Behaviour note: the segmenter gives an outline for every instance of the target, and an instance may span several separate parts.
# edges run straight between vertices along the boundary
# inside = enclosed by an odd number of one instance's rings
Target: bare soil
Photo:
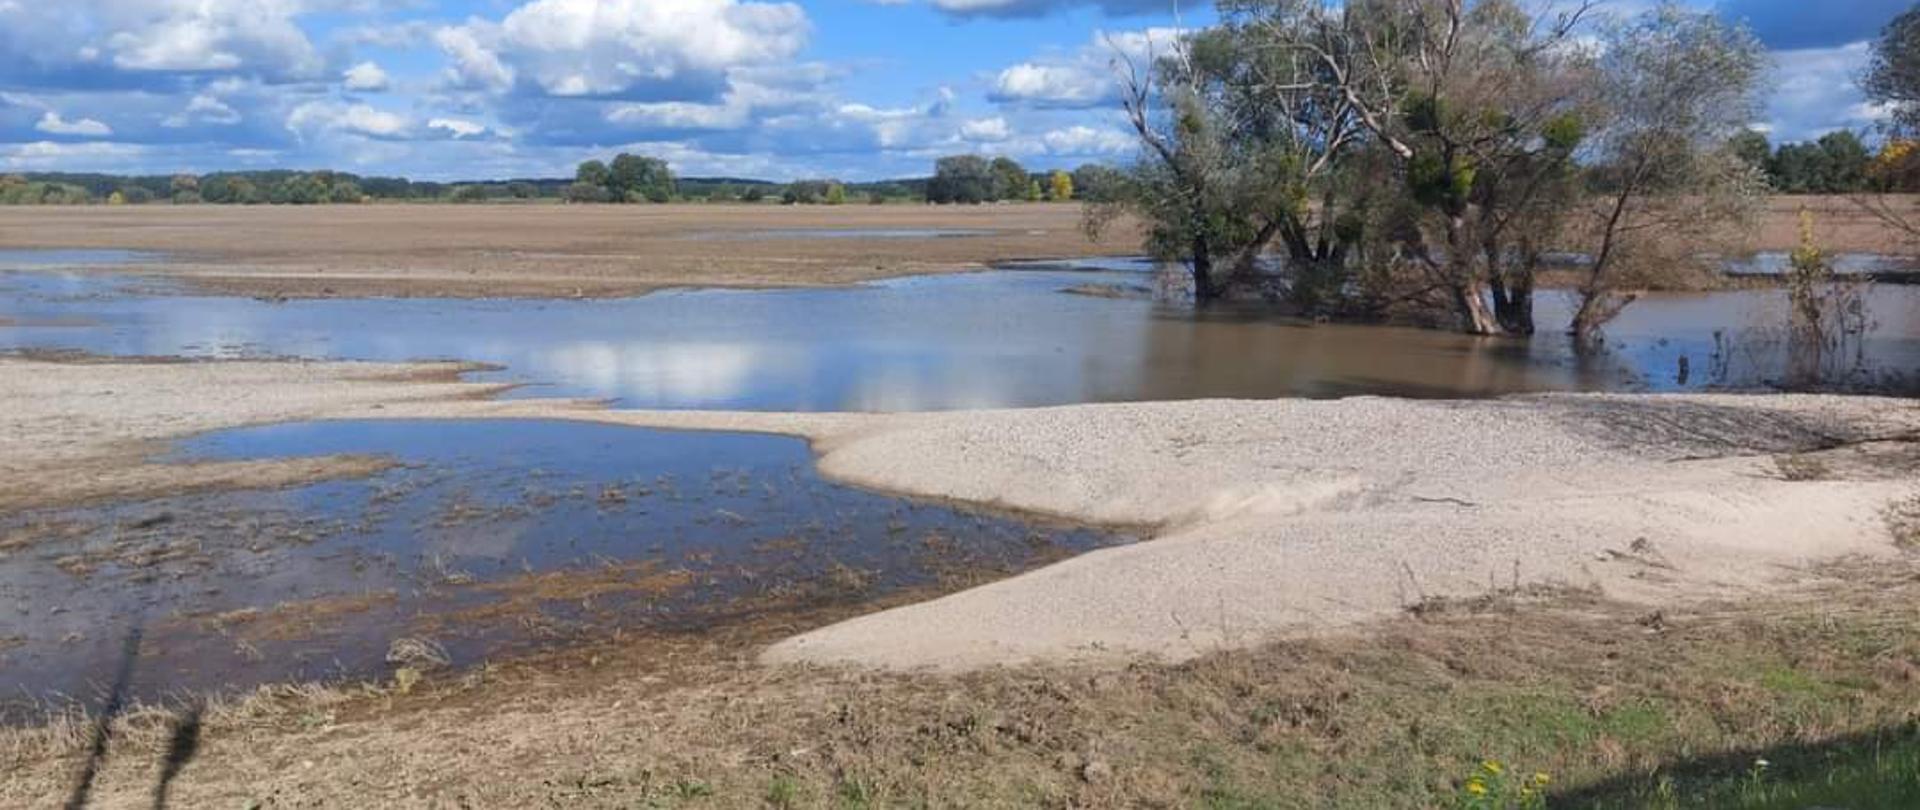
[[[1128,228],[1115,228],[1097,243],[1080,231],[1081,207],[1068,204],[1026,204],[967,207],[707,205],[618,206],[381,204],[361,206],[278,206],[0,207],[0,248],[111,248],[166,253],[168,261],[147,269],[215,291],[261,296],[435,296],[470,297],[631,295],[666,287],[767,287],[836,285],[901,275],[969,270],[1004,260],[1137,253],[1139,238]],[[832,231],[981,231],[985,234],[865,238]]]
[[[1139,253],[1141,240],[1135,227],[1110,228],[1097,243],[1080,231],[1081,206],[1070,204],[1014,204],[970,207],[906,205],[848,206],[699,205],[619,206],[378,204],[362,206],[256,206],[0,207],[0,248],[101,248],[161,252],[169,259],[144,271],[179,278],[211,291],[268,297],[388,296],[496,297],[633,295],[671,286],[762,287],[837,285],[910,274],[965,271],[998,261]],[[1816,233],[1829,251],[1903,254],[1917,249],[1846,197],[1775,197],[1749,245],[1753,251],[1786,251],[1796,246],[1802,207],[1816,215]],[[985,231],[978,236],[837,236],[832,231]],[[1920,214],[1920,198],[1900,198],[1893,205]]]

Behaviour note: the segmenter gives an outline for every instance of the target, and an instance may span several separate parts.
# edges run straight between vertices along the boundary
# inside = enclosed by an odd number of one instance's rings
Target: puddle
[[[395,639],[427,639],[457,666],[571,640],[605,637],[619,627],[685,631],[736,619],[752,605],[874,599],[896,590],[1023,569],[1126,538],[1095,530],[1055,527],[890,497],[831,483],[817,476],[804,441],[774,436],[666,431],[559,421],[353,421],[288,424],[217,432],[180,444],[178,457],[236,459],[343,453],[381,453],[406,465],[366,480],[325,483],[293,489],[178,497],[97,509],[41,511],[0,520],[0,658],[14,715],[30,714],[36,701],[95,700],[117,669],[128,631],[141,628],[131,693],[150,700],[185,691],[238,689],[265,682],[390,675],[388,653]]]

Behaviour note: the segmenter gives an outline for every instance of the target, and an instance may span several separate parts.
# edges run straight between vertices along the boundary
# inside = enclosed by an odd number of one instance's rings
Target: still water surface
[[[429,639],[455,666],[568,641],[606,637],[614,631],[689,631],[767,611],[876,598],[904,589],[1010,573],[1128,538],[1113,532],[1035,524],[998,515],[876,494],[821,479],[805,441],[775,436],[667,431],[546,420],[488,421],[322,421],[226,430],[184,441],[172,454],[178,459],[250,459],[331,454],[374,454],[402,464],[378,476],[287,489],[190,495],[109,506],[0,515],[0,539],[31,538],[0,556],[0,718],[31,716],[47,701],[97,705],[125,669],[121,693],[144,699],[290,680],[387,677],[396,639]]]
[[[529,384],[513,395],[606,397],[622,407],[882,411],[1034,406],[1082,402],[1377,394],[1425,397],[1475,397],[1544,390],[1659,390],[1771,386],[1784,378],[1786,299],[1779,289],[1647,295],[1609,327],[1606,351],[1576,352],[1559,332],[1571,312],[1569,296],[1548,290],[1537,303],[1542,333],[1529,341],[1476,339],[1434,330],[1309,322],[1260,314],[1206,313],[1150,300],[1065,294],[1070,287],[1147,287],[1150,277],[1138,262],[1095,262],[1083,267],[1044,265],[967,274],[903,278],[849,288],[784,290],[677,290],[614,300],[332,299],[275,303],[243,298],[193,295],[162,282],[38,269],[0,274],[0,349],[70,349],[110,355],[473,360],[504,367],[476,378]],[[1920,287],[1879,285],[1868,300],[1873,329],[1833,375],[1840,386],[1911,390],[1920,361]]]

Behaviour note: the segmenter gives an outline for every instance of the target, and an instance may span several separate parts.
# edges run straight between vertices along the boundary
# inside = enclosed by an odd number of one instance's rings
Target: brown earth
[[[453,205],[376,204],[364,206],[274,206],[0,207],[0,248],[113,248],[166,253],[171,261],[150,271],[186,279],[214,291],[263,296],[616,296],[675,286],[746,287],[835,285],[916,273],[963,271],[1006,260],[1138,253],[1140,237],[1132,227],[1111,228],[1099,242],[1089,241],[1080,228],[1081,206],[1068,204],[1016,204],[970,207],[905,205],[814,207],[759,205],[572,206],[527,204]],[[1775,197],[1750,244],[1755,251],[1789,251],[1798,241],[1798,212],[1804,207],[1816,216],[1816,233],[1827,249],[1844,252],[1908,253],[1916,247],[1847,197]],[[794,230],[988,230],[987,235],[868,238],[796,237]],[[1920,198],[1896,198],[1892,207],[1920,214]]]
[[[615,296],[677,286],[746,287],[835,285],[909,274],[977,269],[987,263],[1026,258],[1058,258],[1138,252],[1138,237],[1119,227],[1093,243],[1080,231],[1081,206],[1057,204],[937,207],[915,205],[812,207],[677,204],[657,206],[453,205],[378,204],[362,206],[282,206],[0,207],[0,248],[112,248],[166,253],[170,261],[152,271],[188,279],[214,291],[267,296]],[[983,235],[863,238],[793,236],[794,230],[986,230]]]
[[[267,688],[248,698],[187,711],[135,708],[105,727],[75,719],[0,733],[0,805],[53,806],[79,798],[92,807],[1060,807],[1462,807],[1469,778],[1495,767],[1549,793],[1549,806],[1678,807],[1693,786],[1747,782],[1756,760],[1768,760],[1768,782],[1819,781],[1852,756],[1882,763],[1881,786],[1855,785],[1856,797],[1914,787],[1898,752],[1913,750],[1912,708],[1920,697],[1920,578],[1911,561],[1829,569],[1787,594],[1652,613],[1584,591],[1492,592],[1477,600],[1413,605],[1403,616],[1357,635],[1274,642],[1173,664],[1143,660],[1130,667],[1030,666],[951,675],[753,664],[750,652],[768,640],[835,617],[801,616],[694,637],[625,638],[462,674],[400,675],[388,686]]]

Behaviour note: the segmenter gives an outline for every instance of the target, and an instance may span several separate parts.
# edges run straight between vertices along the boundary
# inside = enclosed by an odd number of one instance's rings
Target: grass
[[[1504,807],[1849,807],[1920,807],[1920,560],[1848,569],[1788,597],[1667,610],[1661,623],[1644,622],[1644,609],[1580,592],[1468,603],[1393,621],[1356,636],[1278,642],[1174,664],[1142,662],[1126,668],[1026,667],[952,676],[799,668],[766,669],[702,642],[628,644],[534,665],[428,677],[405,695],[392,688],[279,694],[208,710],[199,752],[170,788],[180,806],[237,805],[266,798],[330,805],[425,805],[459,800],[480,806],[689,807]],[[81,756],[78,737],[51,728],[0,733],[0,806],[55,804]],[[124,719],[96,791],[103,801],[145,796],[164,748],[165,713],[146,709]]]

